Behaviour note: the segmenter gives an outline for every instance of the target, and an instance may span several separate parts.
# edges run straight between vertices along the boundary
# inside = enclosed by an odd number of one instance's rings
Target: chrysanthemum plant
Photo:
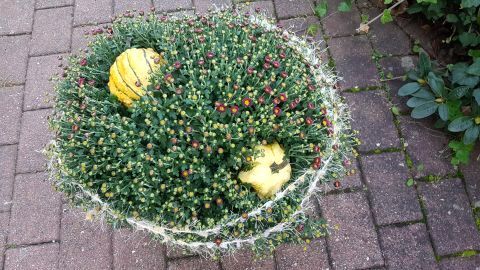
[[[204,15],[178,19],[152,14],[145,16],[127,14],[115,20],[112,27],[95,31],[96,36],[87,53],[71,58],[69,67],[58,81],[54,114],[50,123],[56,135],[47,150],[51,160],[49,168],[58,188],[68,194],[72,201],[87,209],[87,217],[98,216],[106,217],[115,224],[127,223],[136,228],[150,232],[161,241],[190,251],[212,255],[232,251],[248,245],[259,253],[269,252],[283,242],[303,242],[325,235],[327,227],[323,220],[307,217],[315,196],[320,196],[322,184],[340,179],[352,149],[346,109],[334,89],[335,77],[320,64],[315,48],[259,14],[243,14],[231,10]],[[166,63],[149,73],[148,83],[136,85],[144,92],[129,104],[109,89],[110,69],[120,54],[131,48],[151,48]],[[280,146],[291,169],[289,180],[273,193],[259,194],[253,184],[239,180],[239,174],[251,170],[262,153],[258,147],[275,143]],[[257,179],[258,186],[268,179]],[[275,166],[271,166],[271,175],[275,173]]]

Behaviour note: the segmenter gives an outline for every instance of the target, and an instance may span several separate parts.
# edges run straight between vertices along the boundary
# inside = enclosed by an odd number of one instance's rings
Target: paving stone
[[[68,206],[64,204],[63,215],[61,225],[61,229],[60,264],[59,269],[75,269],[79,266],[88,266],[88,269],[112,269],[111,231],[109,227],[96,221],[93,222],[85,220],[85,214],[77,209],[72,209]]]
[[[193,0],[195,6],[195,10],[197,14],[205,14],[207,13],[209,9],[214,10],[217,8],[222,9],[224,9],[232,7],[232,0]]]
[[[265,258],[260,259],[254,257],[254,253],[250,250],[246,249],[246,250],[237,251],[233,255],[223,256],[221,260],[222,268],[230,270],[275,270],[275,264],[271,255]]]
[[[46,163],[46,157],[41,152],[52,137],[52,133],[48,129],[47,117],[53,112],[49,109],[44,109],[42,110],[30,111],[24,112],[22,119],[22,125],[21,129],[16,172],[19,173],[36,172],[44,170]]]
[[[390,23],[382,24],[380,20],[378,20],[370,25],[369,37],[370,36],[373,46],[377,51],[383,54],[390,55],[407,55],[411,53],[411,45],[412,43],[410,39],[402,30],[399,26],[394,23]],[[368,10],[369,17],[373,18],[382,12],[380,9],[374,8]]]
[[[352,9],[348,12],[340,12],[336,10],[341,0],[327,0],[328,6],[327,16],[322,19],[322,22],[326,36],[332,37],[352,35],[356,33],[356,29],[360,26],[360,14],[354,3],[352,5]],[[344,51],[348,53],[348,50]],[[356,52],[353,49],[352,52]]]
[[[94,36],[90,34],[95,30],[102,28],[103,29],[111,25],[109,24],[101,24],[97,25],[88,25],[75,27],[73,28],[71,49],[73,53],[76,53],[80,51],[80,50],[84,50],[88,48],[87,44],[91,41],[93,41],[94,37]]]
[[[379,86],[379,79],[376,66],[371,57],[372,57],[373,52],[369,43],[365,36],[354,36],[350,37],[333,38],[327,42],[332,56],[335,61],[338,75],[344,79],[339,82],[342,89],[347,89],[356,87],[365,88],[369,86]]]
[[[219,267],[219,263],[213,260],[209,260],[197,257],[190,257],[188,258],[183,258],[169,261],[168,264],[167,270],[183,270],[187,269],[192,270],[213,270],[220,269]]]
[[[89,24],[104,23],[110,22],[113,10],[112,4],[113,0],[83,0],[81,1],[75,1],[74,26]]]
[[[54,95],[54,84],[51,80],[52,77],[61,74],[62,70],[61,65],[65,64],[66,60],[64,61],[59,60],[59,57],[65,57],[65,55],[47,55],[49,56],[30,57],[27,72],[27,78],[25,87],[24,110],[34,110],[44,108],[52,107]]]
[[[13,186],[15,174],[15,161],[17,149],[17,145],[10,145],[6,146],[0,146],[0,212],[9,211],[11,207],[12,201],[12,196]]]
[[[329,248],[332,264],[334,269],[353,269],[375,267],[380,267],[384,264],[377,236],[368,204],[366,196],[362,191],[357,193],[346,193],[326,196],[321,199],[319,203],[324,217],[329,225],[334,228],[331,233],[327,238],[327,244]]]
[[[140,11],[149,12],[151,8],[152,7],[153,7],[151,0],[137,0],[133,1],[127,0],[115,0],[114,9],[115,16],[116,15],[121,14],[127,11],[131,11],[136,10],[137,12]]]
[[[0,144],[10,144],[17,143],[19,139],[20,122],[22,111],[22,96],[23,86],[14,86],[10,87],[0,88]]]
[[[398,133],[393,121],[393,116],[390,110],[385,96],[383,90],[377,90],[373,91],[364,91],[356,93],[344,93],[345,98],[351,112],[352,118],[351,124],[352,128],[359,131],[358,137],[362,143],[358,147],[360,151],[371,151],[377,149],[396,148],[400,147],[400,142],[398,137]]]
[[[174,17],[177,18],[191,17],[195,15],[195,12],[192,10],[180,10],[182,11],[168,12],[168,16]]]
[[[29,269],[36,270],[43,270],[58,269],[58,255],[59,243],[49,243],[40,245],[28,246],[20,248],[11,249],[7,250],[5,258],[5,270],[14,270],[18,269],[29,270]]]
[[[73,11],[73,7],[65,7],[59,8],[41,10],[37,10],[35,14],[35,20],[33,29],[30,53],[32,55],[37,55],[68,52],[70,50],[71,36],[71,28]]]
[[[129,229],[123,229],[114,231],[113,243],[114,269],[164,269],[166,264],[164,250],[164,246],[152,239],[145,233],[139,232],[135,232]]]
[[[11,34],[17,34],[22,33],[31,32],[33,19],[34,9],[35,0],[12,0],[8,1],[0,1],[0,35]]]
[[[0,86],[8,84],[20,84],[25,82],[25,77],[27,65],[28,55],[28,48],[30,41],[30,35],[22,35],[20,36],[0,36],[0,59],[3,59],[0,62]]]
[[[421,223],[418,223],[402,227],[386,227],[380,228],[379,232],[386,264],[391,269],[438,269],[432,247],[429,240],[425,225]]]
[[[300,270],[329,269],[328,255],[326,250],[325,239],[321,238],[319,239],[315,239],[309,244],[305,246],[301,245],[295,245],[287,244],[280,246],[276,251],[277,270],[292,270],[296,269]]]
[[[480,250],[480,234],[476,227],[467,196],[464,191],[463,185],[460,179],[449,179],[438,183],[426,183],[419,185],[419,190],[427,212],[427,223],[436,253],[441,256],[455,253],[471,249]]]
[[[474,207],[480,208],[480,169],[479,171],[480,165],[480,144],[477,143],[475,148],[473,152],[470,157],[470,164],[461,166],[461,171],[463,174],[466,184],[467,192]]]
[[[157,12],[163,12],[176,11],[182,9],[191,9],[193,6],[192,0],[176,0],[172,1],[160,0],[153,0],[153,2]]]
[[[448,143],[449,139],[445,133],[432,127],[434,123],[433,119],[427,119],[417,120],[413,119],[409,116],[401,116],[400,119],[402,133],[405,138],[407,144],[407,152],[411,158],[415,168],[414,173],[415,177],[423,177],[429,175],[444,175],[456,172],[450,162],[451,155],[448,149]]]
[[[440,266],[442,270],[476,270],[480,269],[480,257],[478,254],[477,256],[469,257],[468,258],[456,257],[442,259],[440,263]]]
[[[273,18],[275,17],[275,9],[274,5],[272,1],[257,1],[253,2],[250,2],[245,5],[246,4],[243,4],[239,5],[239,8],[240,12],[248,12],[252,14],[258,9],[263,15],[263,13],[267,15],[268,17]]]
[[[347,167],[348,171],[348,175],[344,176],[343,178],[339,180],[340,184],[340,186],[339,187],[335,187],[335,182],[331,181],[327,183],[320,183],[319,186],[324,192],[329,192],[335,190],[346,190],[357,189],[363,187],[363,184],[361,178],[361,174],[359,170],[358,163],[356,160],[353,160],[351,165]]]
[[[417,60],[417,56],[405,56],[401,57],[387,57],[380,59],[379,63],[384,73],[385,79],[402,76],[406,74],[407,71],[415,67]],[[392,100],[393,105],[400,109],[400,111],[404,112],[408,112],[411,110],[406,104],[409,98],[407,97],[399,97],[398,92],[399,88],[407,83],[400,79],[395,80],[388,80],[386,83],[390,92],[390,96]]]
[[[300,16],[313,15],[314,5],[315,7],[314,1],[310,0],[275,0],[275,5],[277,13],[278,18],[281,19],[295,17]]]
[[[361,161],[366,184],[369,189],[373,211],[377,225],[382,225],[419,220],[423,217],[414,187],[407,187],[406,182],[409,177],[408,169],[403,153],[395,152],[397,153],[386,153],[375,155],[363,156]]]
[[[402,16],[398,16],[394,19],[402,29],[414,40],[418,40],[422,48],[426,50],[430,55],[436,55],[432,47],[431,41],[435,34],[432,30],[436,28],[430,27],[426,21],[418,16],[408,16],[406,17]]]
[[[55,7],[60,7],[64,6],[73,5],[74,0],[37,0],[35,6],[36,9],[50,8]]]
[[[6,241],[8,233],[9,218],[10,214],[11,213],[5,212],[1,213],[0,214],[0,265],[3,265],[3,261],[4,255],[3,257],[4,252],[6,249]]]
[[[33,174],[21,174],[16,176],[10,224],[10,231],[8,239],[9,244],[30,244],[54,241],[59,240],[59,231],[61,203],[59,194],[54,191],[51,185],[47,180],[46,174],[42,172]]]

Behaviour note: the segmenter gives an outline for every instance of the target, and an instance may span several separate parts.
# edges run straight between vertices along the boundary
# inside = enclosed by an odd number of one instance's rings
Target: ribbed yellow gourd
[[[272,196],[280,190],[283,184],[284,184],[291,178],[291,167],[287,158],[286,160],[284,149],[276,142],[268,145],[259,145],[254,149],[262,154],[253,160],[253,168],[248,171],[240,171],[239,178],[241,182],[251,184],[261,199],[262,198],[268,198]]]
[[[118,56],[113,64],[110,68],[110,73],[108,85],[111,94],[117,97],[119,101],[127,107],[131,107],[133,100],[139,100],[145,93],[145,87],[149,85],[149,75],[166,63],[162,56],[150,48],[129,48]]]

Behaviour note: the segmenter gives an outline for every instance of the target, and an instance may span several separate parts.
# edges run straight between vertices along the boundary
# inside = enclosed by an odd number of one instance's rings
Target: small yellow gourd
[[[261,199],[267,198],[272,196],[280,190],[283,184],[284,184],[291,178],[291,167],[289,161],[285,158],[285,153],[281,146],[276,142],[269,145],[260,145],[254,148],[259,152],[261,156],[254,159],[253,161],[253,168],[248,171],[244,171],[240,172],[239,176],[240,182],[251,184]]]
[[[111,94],[117,97],[120,102],[129,108],[134,100],[139,100],[145,93],[145,87],[149,85],[149,77],[151,73],[155,72],[158,68],[166,63],[162,56],[150,48],[129,48],[118,56],[113,64],[110,68],[110,73],[108,85]]]

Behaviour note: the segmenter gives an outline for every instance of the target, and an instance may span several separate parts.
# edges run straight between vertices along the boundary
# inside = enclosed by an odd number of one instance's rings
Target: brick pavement
[[[471,208],[480,206],[479,161],[458,170],[450,166],[446,135],[432,129],[429,121],[414,121],[407,116],[398,116],[391,113],[391,106],[398,106],[403,114],[409,113],[396,93],[402,82],[381,80],[386,74],[401,75],[404,68],[412,65],[416,59],[410,50],[414,39],[420,39],[428,50],[428,35],[412,21],[400,20],[386,26],[376,24],[368,35],[355,35],[361,14],[376,14],[377,10],[366,0],[358,0],[350,13],[329,12],[328,18],[319,20],[312,16],[315,0],[257,0],[243,10],[260,8],[301,35],[311,22],[320,24],[321,28],[314,41],[326,40],[321,58],[334,64],[336,72],[344,79],[340,83],[341,92],[351,108],[354,127],[363,143],[359,146],[360,156],[351,166],[351,175],[345,178],[340,187],[324,186],[326,194],[319,202],[320,215],[328,220],[333,229],[328,237],[313,240],[308,246],[283,245],[270,257],[254,260],[250,251],[244,251],[212,261],[165,247],[141,233],[133,233],[129,229],[113,230],[103,223],[86,221],[84,213],[67,205],[45,180],[45,159],[39,151],[50,138],[46,122],[52,104],[47,96],[53,91],[49,76],[59,72],[65,55],[85,48],[87,41],[83,35],[99,24],[107,24],[113,15],[127,10],[156,8],[156,12],[182,14],[203,13],[213,6],[234,6],[239,1],[223,0],[52,0],[4,0],[0,5],[0,269],[303,269],[473,269],[480,266],[480,237]],[[413,186],[405,185],[408,178],[416,179]],[[335,6],[340,0],[328,0],[330,8]]]

